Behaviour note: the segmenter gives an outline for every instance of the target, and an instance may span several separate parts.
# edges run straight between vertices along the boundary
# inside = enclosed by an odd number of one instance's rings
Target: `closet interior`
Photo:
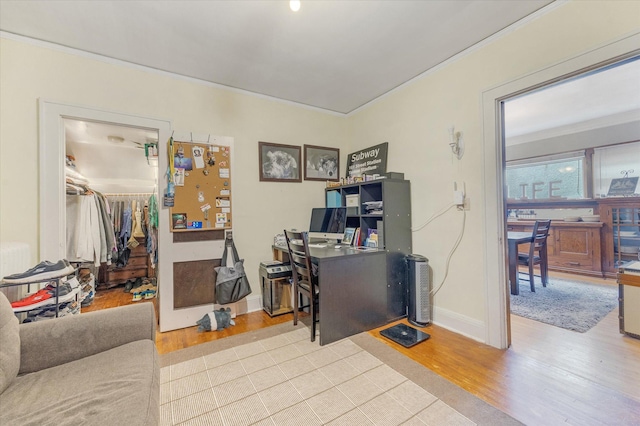
[[[81,307],[89,307],[95,298],[107,291],[121,291],[130,295],[129,303],[135,303],[145,299],[154,299],[157,295],[158,200],[157,131],[112,124],[65,119],[66,258],[76,269],[82,290],[80,300]]]

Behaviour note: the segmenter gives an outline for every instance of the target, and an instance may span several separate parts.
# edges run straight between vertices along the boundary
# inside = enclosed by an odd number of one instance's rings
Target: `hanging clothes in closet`
[[[146,278],[150,283],[155,277],[154,269],[156,256],[153,234],[157,235],[157,229],[150,226],[151,221],[149,217],[149,202],[152,198],[152,193],[140,194],[125,194],[105,194],[112,211],[110,222],[116,236],[117,256],[113,258],[112,266],[102,265],[100,269],[98,290],[107,289],[123,284],[126,293],[142,285]],[[157,206],[152,206],[152,210],[157,210]]]
[[[145,218],[144,223],[148,232],[146,232],[147,238],[146,245],[148,253],[150,257],[151,265],[154,269],[158,259],[157,251],[158,243],[158,206],[155,194],[152,194],[148,200],[148,204],[145,210]]]
[[[128,263],[131,250],[139,245],[138,238],[144,238],[145,249],[147,246],[147,241],[149,237],[147,229],[145,225],[147,212],[146,198],[150,194],[107,194],[107,198],[111,198],[111,204],[113,207],[113,213],[111,216],[111,224],[114,230],[118,252],[117,258],[114,258],[117,267],[125,267]]]
[[[83,184],[67,177],[66,192],[66,201],[67,213],[66,217],[67,233],[67,249],[66,258],[73,262],[92,262],[97,267],[102,263],[110,263],[117,249],[115,234],[111,223],[109,203],[103,195]]]

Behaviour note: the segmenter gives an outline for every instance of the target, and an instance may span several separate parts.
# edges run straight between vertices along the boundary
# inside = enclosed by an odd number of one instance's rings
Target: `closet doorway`
[[[66,238],[66,258],[77,267],[82,288],[81,301],[83,311],[88,311],[140,302],[156,298],[158,291],[156,276],[156,266],[158,259],[158,130],[85,120],[64,118],[65,146]]]
[[[171,135],[171,121],[163,120],[87,107],[40,99],[39,104],[39,166],[40,172],[39,181],[39,251],[41,260],[55,260],[67,258],[67,234],[66,217],[67,213],[66,196],[66,137],[65,120],[71,120],[79,122],[98,123],[154,131],[160,141],[166,141]],[[161,210],[159,216],[159,232],[157,251],[158,259],[164,259],[167,266],[171,266],[171,259],[167,258],[171,252],[168,231],[163,235],[163,230],[168,229],[168,220]],[[157,298],[162,294],[171,294],[173,285],[170,274],[160,274],[158,264],[155,269],[155,275],[157,279]],[[158,302],[158,320],[171,319],[173,313]],[[124,191],[115,185],[125,183],[127,179],[118,180],[117,176],[112,174],[106,183],[114,185],[112,190],[117,193]],[[159,170],[167,166],[167,161],[160,156],[158,170],[155,176],[160,192],[163,184]],[[133,139],[137,142],[147,142],[139,139]],[[99,161],[104,162],[104,158],[100,156]],[[143,152],[140,148],[130,148]],[[137,188],[137,192],[147,191]],[[129,184],[133,181],[129,175]]]

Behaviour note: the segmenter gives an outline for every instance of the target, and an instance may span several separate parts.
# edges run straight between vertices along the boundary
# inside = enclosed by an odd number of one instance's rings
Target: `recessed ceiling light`
[[[295,12],[296,12],[300,9],[301,5],[301,4],[300,0],[290,0],[290,9]]]

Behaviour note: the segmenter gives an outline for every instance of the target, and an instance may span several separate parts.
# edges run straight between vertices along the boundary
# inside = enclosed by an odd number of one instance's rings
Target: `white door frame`
[[[40,259],[57,260],[66,257],[66,231],[65,227],[66,211],[65,188],[65,138],[64,119],[68,118],[72,119],[96,121],[158,130],[159,140],[168,139],[171,133],[171,122],[167,120],[162,120],[103,110],[90,107],[70,104],[43,99],[39,99],[39,190],[40,206],[39,213]],[[160,175],[157,182],[161,182]]]
[[[485,272],[487,317],[486,318],[487,329],[486,342],[490,345],[504,350],[510,343],[508,275],[508,266],[506,244],[506,229],[505,225],[506,205],[503,176],[504,154],[504,136],[501,110],[504,100],[512,97],[591,70],[640,54],[640,33],[635,33],[557,64],[485,91],[482,95],[483,121],[484,128],[483,147],[484,158],[483,171],[485,208],[484,215],[485,248],[484,252]]]
[[[159,141],[168,140],[171,134],[171,122],[167,120],[157,119],[103,110],[91,107],[75,105],[43,99],[39,99],[39,199],[40,203],[39,216],[39,244],[40,260],[50,260],[55,261],[66,257],[66,229],[65,168],[65,138],[64,119],[88,120],[158,130]],[[158,280],[160,293],[171,293],[172,281],[164,277]],[[162,258],[167,256],[165,247],[159,243],[158,257]],[[162,183],[163,170],[158,167],[157,181]],[[160,309],[160,319],[164,314]]]

